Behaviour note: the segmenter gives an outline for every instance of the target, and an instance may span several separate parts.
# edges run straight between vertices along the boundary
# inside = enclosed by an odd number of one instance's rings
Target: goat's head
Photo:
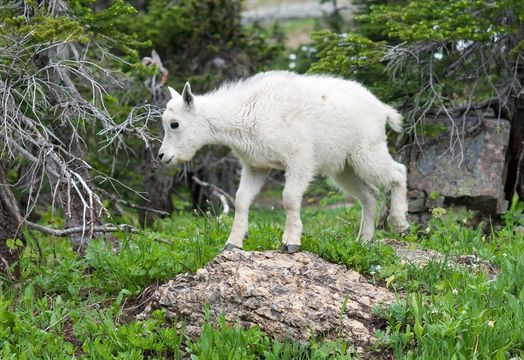
[[[174,88],[168,87],[172,97],[167,104],[162,117],[164,132],[164,138],[158,155],[161,161],[167,165],[174,165],[178,163],[191,160],[197,151],[204,145],[203,140],[205,136],[205,128],[201,116],[198,116],[195,102],[195,98],[192,94],[190,84],[186,82],[181,96]]]

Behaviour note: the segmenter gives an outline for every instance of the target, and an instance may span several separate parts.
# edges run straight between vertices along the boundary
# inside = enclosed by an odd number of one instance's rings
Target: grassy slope
[[[154,318],[143,322],[122,322],[122,309],[127,301],[151,284],[203,266],[219,252],[226,238],[232,221],[230,217],[219,219],[213,216],[197,217],[181,212],[138,235],[120,234],[123,250],[116,255],[104,240],[91,243],[85,259],[77,259],[64,239],[39,238],[42,257],[33,238],[20,261],[21,278],[17,285],[4,278],[0,288],[0,359],[69,358],[76,357],[94,359],[116,358],[129,359],[181,357],[180,348],[202,359],[232,358],[298,359],[350,358],[344,339],[330,344],[312,340],[310,345],[274,342],[258,329],[240,330],[222,324],[219,330],[206,326],[200,339],[195,342],[184,342],[180,330],[164,325],[164,315],[160,311]],[[522,209],[516,204],[507,217],[505,226],[487,236],[479,229],[468,229],[463,224],[464,215],[446,215],[433,218],[428,229],[413,229],[407,240],[450,254],[475,253],[501,267],[501,275],[495,280],[490,280],[484,274],[450,269],[445,264],[433,263],[424,268],[400,265],[391,248],[378,244],[365,248],[353,240],[359,213],[357,208],[322,210],[318,208],[303,209],[305,229],[303,249],[365,273],[372,282],[387,283],[391,288],[403,293],[404,297],[391,307],[380,311],[389,326],[379,336],[378,347],[393,352],[397,358],[455,359],[468,358],[502,359],[524,354],[524,272],[523,235],[514,232]],[[253,215],[246,250],[279,249],[284,215],[280,210],[257,210]],[[378,237],[393,237],[391,233],[379,232]],[[171,243],[159,242],[159,237]]]

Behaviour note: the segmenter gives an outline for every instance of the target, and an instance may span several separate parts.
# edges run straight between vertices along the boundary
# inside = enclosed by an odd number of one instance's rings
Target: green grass
[[[5,277],[0,283],[0,359],[144,359],[181,358],[208,359],[350,359],[352,346],[342,339],[332,342],[315,339],[306,344],[275,340],[255,327],[246,330],[220,322],[216,325],[205,324],[200,339],[190,340],[159,311],[146,321],[129,320],[122,311],[126,304],[150,285],[173,277],[182,272],[194,271],[209,262],[222,249],[232,222],[232,217],[195,216],[186,212],[180,212],[137,235],[117,234],[122,250],[116,254],[104,239],[90,242],[85,258],[79,258],[71,251],[69,241],[40,236],[36,239],[31,237],[18,263],[21,278],[15,282]],[[398,359],[508,359],[524,355],[524,238],[514,227],[522,224],[523,204],[514,202],[502,225],[496,228],[487,223],[487,235],[481,227],[467,228],[464,223],[468,213],[436,214],[426,229],[413,227],[405,240],[419,246],[435,249],[447,255],[476,254],[500,267],[500,274],[495,280],[478,271],[449,267],[447,261],[431,263],[424,268],[400,264],[391,247],[378,243],[365,247],[355,241],[359,218],[358,206],[348,209],[305,208],[302,213],[304,225],[303,249],[316,253],[324,258],[364,273],[371,282],[385,284],[398,293],[398,300],[388,308],[376,310],[388,325],[378,333],[377,349],[393,352]],[[285,215],[282,211],[258,209],[252,213],[248,239],[244,242],[247,250],[279,249]],[[395,237],[387,231],[378,231],[377,238]]]

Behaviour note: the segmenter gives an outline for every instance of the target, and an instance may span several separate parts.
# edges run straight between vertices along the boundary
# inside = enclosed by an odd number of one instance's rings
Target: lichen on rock
[[[369,284],[363,276],[340,265],[330,263],[311,253],[302,252],[291,255],[275,251],[259,252],[248,252],[234,249],[218,255],[208,266],[193,273],[182,274],[162,285],[155,291],[148,306],[138,317],[143,319],[156,309],[166,309],[169,316],[186,324],[186,334],[191,337],[198,336],[208,311],[209,321],[215,321],[222,313],[229,323],[247,327],[255,325],[274,338],[306,341],[315,334],[328,339],[344,337],[360,352],[374,341],[376,328],[380,322],[375,313],[374,308],[392,303],[395,299],[394,294],[386,289]]]

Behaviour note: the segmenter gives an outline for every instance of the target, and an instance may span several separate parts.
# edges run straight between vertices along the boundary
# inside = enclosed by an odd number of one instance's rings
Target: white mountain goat
[[[288,72],[274,71],[259,74],[245,80],[227,84],[212,92],[201,96],[194,96],[187,82],[181,95],[169,87],[172,96],[163,115],[164,139],[158,156],[167,165],[188,161],[206,144],[222,144],[231,148],[243,166],[240,182],[235,201],[235,217],[225,249],[241,248],[248,228],[248,212],[251,203],[260,190],[270,169],[284,170],[286,179],[282,203],[287,215],[283,239],[284,249],[291,253],[299,250],[302,228],[300,210],[302,197],[313,177],[319,173],[329,175],[338,187],[359,200],[362,206],[362,216],[359,235],[366,241],[372,240],[374,232],[374,216],[379,188],[392,189],[389,221],[397,231],[403,232],[407,230],[406,171],[404,166],[394,161],[387,149],[385,128],[387,122],[394,131],[401,131],[401,117],[396,110],[380,101],[359,83],[326,76],[300,75]]]

